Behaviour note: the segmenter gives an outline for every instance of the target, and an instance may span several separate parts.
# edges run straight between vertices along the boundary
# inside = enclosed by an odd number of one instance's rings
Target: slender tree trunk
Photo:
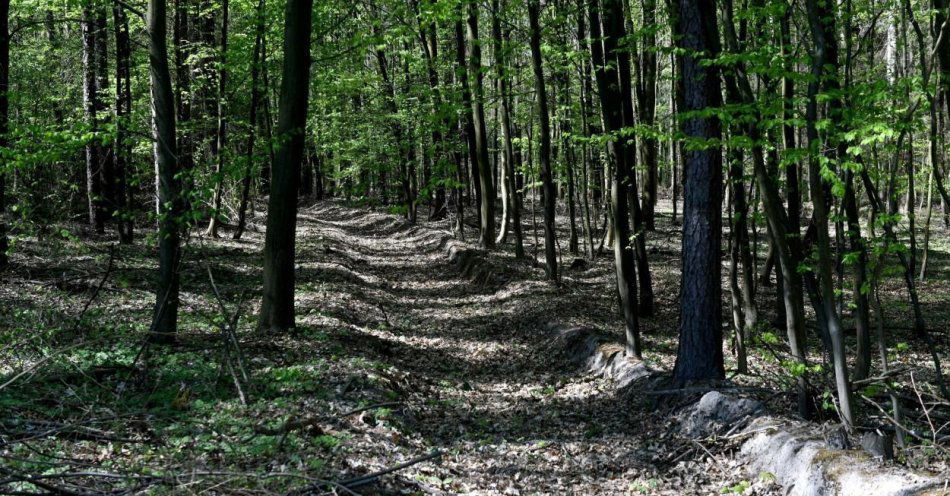
[[[818,108],[817,96],[820,82],[828,83],[828,79],[837,80],[837,35],[834,23],[834,13],[828,5],[815,0],[806,0],[806,8],[815,48],[812,64],[812,79],[809,83],[806,117],[809,146],[809,182],[814,214],[814,220],[817,231],[817,272],[824,313],[820,318],[825,321],[831,343],[840,416],[847,429],[851,429],[853,425],[853,414],[851,404],[851,398],[842,327],[835,307],[831,249],[828,227],[829,216],[825,188],[822,182],[818,155],[822,145],[817,132]],[[832,74],[825,73],[832,69]]]
[[[614,176],[610,186],[612,229],[607,231],[614,234],[610,240],[614,253],[617,288],[622,312],[624,316],[626,340],[626,352],[628,356],[641,357],[643,353],[637,311],[637,289],[634,271],[634,256],[629,246],[630,234],[627,195],[624,185],[631,170],[626,163],[627,155],[615,137],[607,142],[608,154],[613,166]],[[590,27],[590,49],[601,106],[605,132],[615,134],[623,127],[623,115],[621,109],[622,96],[616,65],[605,60],[605,53],[615,53],[617,40],[609,35],[602,37],[600,9],[597,0],[588,0],[587,8]]]
[[[467,146],[467,154],[472,178],[478,178],[477,164],[478,146],[475,139],[475,128],[472,95],[469,83],[466,53],[465,33],[462,20],[458,20],[455,24],[456,58],[456,74],[461,89],[462,111],[463,120],[462,133]],[[476,207],[481,210],[481,199],[482,195],[479,181],[471,181],[475,199]],[[467,171],[463,171],[462,176],[466,175]]]
[[[540,143],[539,149],[540,171],[543,188],[544,213],[545,255],[548,278],[556,283],[558,282],[558,269],[555,242],[555,209],[556,195],[554,186],[551,159],[551,146],[550,127],[547,103],[547,96],[542,64],[539,21],[540,11],[540,5],[539,0],[529,0],[528,8],[530,31],[530,42],[533,71],[535,75],[536,96],[538,104]]]
[[[696,381],[724,379],[722,346],[721,275],[720,249],[722,226],[721,210],[722,194],[722,158],[719,146],[708,146],[701,149],[688,150],[685,157],[685,168],[688,172],[684,183],[683,230],[683,256],[679,350],[674,370],[674,380],[680,384]],[[713,59],[720,52],[715,1],[709,0],[678,0],[677,25],[677,46],[686,53],[679,58],[682,71],[683,112],[695,112],[721,106],[719,74],[715,67],[704,63],[697,53]],[[681,129],[688,139],[709,141],[722,139],[719,118],[694,116],[683,121]]]
[[[294,328],[295,236],[299,169],[303,156],[309,89],[312,0],[288,0],[286,7],[283,71],[281,85],[277,131],[281,138],[275,156],[270,187],[264,255],[263,294],[258,327],[271,332],[282,332]]]
[[[193,51],[190,45],[192,37],[191,16],[191,7],[193,0],[175,0],[174,25],[173,33],[175,76],[176,85],[175,90],[177,121],[177,126],[180,130],[178,139],[179,169],[182,174],[182,194],[185,210],[190,211],[192,207],[191,202],[191,193],[194,189],[194,137],[191,129],[193,92],[192,88],[191,65],[188,60]]]
[[[656,85],[657,73],[656,40],[655,29],[657,4],[656,0],[644,0],[642,5],[643,29],[642,47],[639,53],[639,68],[637,82],[638,109],[640,125],[650,127],[654,126],[656,111]],[[655,231],[655,209],[657,200],[658,178],[658,144],[655,138],[645,135],[641,140],[641,149],[645,167],[642,201],[643,222],[646,230]]]
[[[489,160],[488,145],[484,108],[484,91],[480,41],[478,31],[478,4],[473,0],[467,2],[467,37],[469,45],[469,65],[468,72],[472,74],[474,83],[472,102],[472,111],[476,145],[475,160],[477,164],[479,188],[481,192],[480,219],[480,244],[484,247],[490,249],[495,246],[494,192],[491,167]]]
[[[505,2],[500,5],[495,0],[492,30],[496,44],[494,49],[495,59],[496,75],[500,92],[500,109],[504,172],[502,200],[507,209],[511,227],[514,235],[515,253],[516,258],[524,258],[523,236],[521,222],[521,200],[516,183],[514,162],[515,158],[512,138],[510,81],[510,77],[507,73],[508,59],[502,44],[508,41],[508,32],[502,33],[500,22],[500,8],[504,8]],[[501,229],[503,234],[505,230],[503,222]]]
[[[173,341],[177,330],[177,317],[179,301],[179,273],[181,257],[180,242],[180,226],[182,210],[180,183],[178,176],[175,109],[166,44],[166,0],[149,0],[147,22],[149,41],[152,123],[155,161],[158,181],[159,227],[158,245],[159,251],[158,283],[151,339],[157,342],[168,342]]]
[[[931,233],[931,225],[933,210],[933,200],[934,178],[936,174],[936,165],[939,160],[937,137],[937,117],[935,105],[936,99],[932,98],[931,101],[929,136],[928,156],[931,168],[928,180],[925,209],[926,210],[923,245],[921,260],[921,265],[918,279],[922,282],[925,280],[929,255],[929,248]]]
[[[217,107],[217,122],[216,145],[217,152],[215,168],[215,188],[213,196],[211,217],[206,234],[217,239],[220,222],[222,197],[224,178],[224,163],[227,125],[225,109],[226,102],[227,70],[227,59],[229,24],[229,0],[221,0],[221,11],[222,15],[221,36],[218,76]]]
[[[248,121],[249,127],[246,148],[246,158],[247,162],[242,180],[241,197],[238,213],[238,220],[233,239],[240,239],[246,227],[246,215],[250,197],[250,193],[255,156],[256,133],[258,120],[257,115],[261,95],[259,85],[259,78],[263,37],[265,26],[265,20],[264,9],[266,5],[266,0],[259,0],[256,12],[255,28],[256,32],[251,65],[251,90]]]
[[[82,9],[82,51],[83,73],[83,102],[86,123],[93,134],[99,132],[98,113],[99,109],[97,83],[97,62],[96,47],[97,25],[95,13],[92,4],[86,3]],[[97,135],[87,142],[85,148],[86,170],[86,185],[88,204],[88,221],[97,233],[104,233],[104,219],[102,189],[102,172],[100,150]]]
[[[107,107],[108,89],[110,85],[108,70],[108,12],[106,8],[106,4],[102,3],[95,6],[95,36],[96,96],[95,100],[98,123],[101,129],[109,129],[112,122],[112,116]],[[100,211],[103,223],[108,220],[114,215],[117,201],[115,194],[116,185],[115,162],[113,143],[100,139],[96,142],[99,150],[99,160],[101,191]]]
[[[9,82],[10,56],[9,10],[10,4],[9,0],[0,0],[0,148],[5,151],[9,144],[7,134],[9,130],[9,100],[8,96]],[[0,168],[0,271],[8,267],[8,246],[6,216],[6,172]]]
[[[128,140],[127,129],[130,125],[132,97],[131,92],[131,46],[128,19],[123,7],[117,2],[113,2],[113,20],[116,49],[115,92],[115,134],[114,151],[117,182],[115,194],[119,239],[121,244],[130,244],[133,240],[132,189],[129,184],[131,168],[132,147]]]
[[[635,252],[636,271],[639,287],[638,311],[640,316],[651,316],[654,312],[654,302],[651,273],[649,267],[646,245],[646,237],[638,195],[639,189],[637,185],[636,165],[637,155],[635,141],[631,140],[623,144],[622,150],[626,156],[624,165],[628,170],[624,186],[629,196],[628,202],[633,223],[633,244]],[[614,61],[617,65],[622,99],[621,106],[624,127],[631,127],[635,126],[630,60],[629,54],[616,45],[611,49],[607,49],[605,44],[605,56],[608,61]],[[624,23],[624,15],[621,0],[606,0],[604,4],[605,12],[603,29],[605,35],[619,42],[628,38]]]

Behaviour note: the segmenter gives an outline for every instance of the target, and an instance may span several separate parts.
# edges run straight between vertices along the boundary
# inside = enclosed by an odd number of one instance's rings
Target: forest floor
[[[469,251],[486,270],[471,278],[447,257],[450,221],[409,223],[383,211],[324,201],[301,209],[298,226],[296,332],[284,336],[261,335],[254,330],[261,276],[262,225],[253,224],[242,240],[190,238],[184,253],[180,337],[174,346],[145,346],[153,301],[154,239],[114,248],[107,238],[91,242],[72,225],[45,239],[20,239],[0,291],[0,493],[131,494],[579,494],[784,494],[769,473],[750,474],[736,457],[736,444],[725,440],[688,441],[671,428],[671,419],[686,398],[639,395],[575,368],[544,327],[551,322],[588,327],[621,340],[623,325],[616,309],[612,257],[607,253],[574,267],[562,232],[562,280],[559,287],[545,281],[542,265],[513,258],[510,242],[495,252]],[[664,209],[656,232],[648,234],[657,314],[641,320],[647,362],[670,371],[676,354],[680,236]],[[889,275],[883,293],[891,360],[902,371],[895,381],[911,409],[919,392],[936,430],[950,422],[949,404],[934,399],[933,368],[924,345],[910,336],[910,312],[898,273]],[[762,328],[749,336],[750,374],[738,376],[726,343],[729,378],[776,412],[793,415],[792,381],[781,363],[783,332]],[[935,215],[929,277],[920,287],[922,304],[941,357],[950,362],[950,236]],[[917,444],[901,453],[901,463],[947,474],[949,462],[946,447]],[[435,453],[440,455],[359,484],[354,479]],[[758,302],[765,322],[773,318],[773,288],[760,287]],[[537,251],[530,210],[524,218],[528,258]],[[876,409],[862,402],[862,425],[882,425]],[[910,410],[907,417],[923,432],[930,428],[922,412]],[[812,377],[824,396],[827,372]],[[814,361],[820,361],[818,339],[809,338]],[[863,392],[883,403],[883,390]],[[236,314],[236,341],[227,331]]]

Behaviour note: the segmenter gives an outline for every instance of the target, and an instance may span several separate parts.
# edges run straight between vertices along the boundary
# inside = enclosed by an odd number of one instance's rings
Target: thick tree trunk
[[[259,328],[272,332],[281,332],[294,328],[295,236],[299,169],[303,156],[309,89],[312,0],[288,0],[286,7],[283,71],[281,86],[277,132],[281,138],[276,152],[271,179],[264,252],[263,292],[259,323]]]
[[[151,338],[158,342],[171,342],[177,330],[177,317],[179,301],[179,273],[181,256],[180,245],[181,200],[177,158],[175,108],[166,44],[166,0],[149,0],[148,7],[147,26],[149,37],[149,58],[153,139],[158,186],[159,222],[159,271]]]
[[[724,379],[722,343],[721,276],[720,248],[722,225],[722,156],[717,145],[686,151],[684,166],[688,172],[684,182],[683,229],[683,259],[681,295],[680,339],[673,379],[679,384],[697,381]],[[719,52],[719,43],[715,2],[711,0],[678,0],[677,46],[686,52],[681,57],[683,106],[679,111],[689,113],[721,106],[719,74],[715,66],[705,65],[697,53],[713,59]],[[720,121],[716,118],[695,116],[683,121],[682,130],[687,139],[704,141],[721,139]]]

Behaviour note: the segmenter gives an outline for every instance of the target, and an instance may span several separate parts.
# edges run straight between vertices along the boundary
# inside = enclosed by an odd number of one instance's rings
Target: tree
[[[103,210],[102,165],[101,151],[94,134],[99,130],[98,115],[100,108],[97,75],[98,56],[96,52],[99,45],[97,41],[99,34],[96,19],[95,7],[92,0],[86,0],[82,8],[82,50],[83,72],[83,98],[86,122],[93,136],[88,140],[85,148],[86,170],[86,187],[88,207],[88,221],[98,234],[104,232],[105,215]]]
[[[281,82],[277,134],[280,138],[272,168],[264,252],[264,267],[262,301],[258,327],[269,332],[282,332],[294,328],[295,237],[300,163],[303,157],[309,88],[312,0],[288,0],[285,12],[283,76]]]
[[[628,244],[630,239],[628,206],[625,188],[630,172],[624,147],[617,135],[623,126],[623,117],[620,107],[622,98],[615,64],[608,64],[603,53],[613,53],[617,40],[610,36],[601,37],[601,17],[597,0],[588,0],[587,8],[590,27],[590,48],[605,129],[610,135],[608,150],[614,173],[610,189],[612,212],[613,246],[617,287],[621,311],[624,316],[626,353],[631,356],[642,357],[642,349],[637,312],[637,288],[635,279],[633,254]]]
[[[540,6],[539,0],[531,0],[528,4],[529,23],[531,32],[530,37],[530,43],[533,71],[535,75],[537,96],[540,134],[540,146],[539,150],[544,199],[545,258],[548,278],[556,282],[558,281],[557,257],[555,243],[555,208],[556,196],[552,177],[550,125],[547,104],[547,96],[543,72],[540,42],[541,32],[539,24]]]
[[[210,237],[218,237],[218,229],[220,222],[224,167],[227,124],[225,107],[227,98],[226,92],[227,88],[227,53],[228,49],[229,17],[230,13],[229,0],[222,0],[221,7],[222,17],[217,96],[217,127],[216,138],[217,160],[215,166],[215,186],[212,203],[212,213],[207,232]]]
[[[113,13],[116,64],[115,71],[115,140],[113,145],[117,180],[114,196],[120,243],[131,244],[133,239],[133,217],[130,209],[133,204],[132,194],[133,190],[129,183],[131,165],[132,149],[127,130],[129,128],[132,109],[131,74],[131,45],[128,19],[123,7],[115,0],[112,7]]]
[[[832,81],[832,88],[837,88],[837,35],[834,19],[834,12],[829,5],[818,0],[806,0],[806,8],[815,51],[812,62],[812,79],[809,83],[806,121],[809,146],[809,185],[814,211],[814,223],[817,235],[817,271],[824,314],[819,316],[825,323],[831,343],[836,385],[842,420],[849,429],[854,424],[843,335],[839,316],[835,307],[830,240],[828,225],[829,218],[827,194],[821,178],[820,151],[823,144],[819,137],[817,126],[818,114],[818,91],[821,84],[828,85],[828,81]]]
[[[709,145],[708,141],[718,142],[721,137],[721,126],[718,118],[698,113],[721,106],[719,70],[703,61],[719,54],[719,39],[715,1],[711,0],[678,0],[676,31],[678,48],[682,50],[678,66],[682,71],[683,114],[682,131],[690,142],[684,159],[685,174],[683,209],[682,272],[679,345],[673,379],[681,384],[697,381],[724,379],[721,321],[721,264],[720,260],[722,221],[722,159],[719,144]]]
[[[9,17],[10,0],[0,0],[0,152],[5,153],[9,143],[7,136],[9,129],[9,100],[8,96],[9,88],[10,50]],[[6,170],[9,163],[3,159],[0,163],[0,271],[8,266],[8,248],[6,214]]]
[[[469,73],[474,77],[474,89],[472,99],[472,109],[475,143],[476,147],[473,159],[477,164],[479,188],[481,192],[480,217],[480,223],[481,229],[479,241],[483,247],[491,249],[495,247],[494,191],[491,167],[489,160],[488,141],[484,109],[484,98],[483,71],[481,59],[481,43],[478,32],[478,4],[473,0],[467,0],[467,28]]]
[[[157,342],[168,342],[174,339],[177,329],[177,318],[179,302],[180,264],[181,259],[180,240],[180,228],[182,205],[178,174],[175,111],[175,103],[172,91],[166,44],[166,0],[149,0],[147,17],[149,64],[154,154],[158,187],[159,223],[159,273],[152,327],[152,339]]]
[[[255,158],[255,149],[257,134],[258,112],[261,96],[261,91],[259,78],[260,72],[262,49],[265,25],[266,20],[264,14],[265,0],[259,0],[255,17],[255,38],[251,66],[251,90],[248,121],[249,128],[246,146],[246,158],[247,162],[242,180],[240,205],[238,211],[238,223],[233,238],[240,239],[246,227],[246,215],[250,200],[252,173]]]

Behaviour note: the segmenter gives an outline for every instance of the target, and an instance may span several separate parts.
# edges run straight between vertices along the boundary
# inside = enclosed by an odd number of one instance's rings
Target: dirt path
[[[329,203],[310,208],[300,216],[299,283],[299,311],[303,326],[329,330],[331,339],[381,365],[388,379],[389,396],[405,402],[404,410],[393,417],[394,433],[386,443],[372,437],[352,447],[352,458],[366,460],[371,469],[390,465],[437,447],[445,453],[440,465],[422,464],[402,472],[403,484],[413,480],[430,490],[492,494],[593,494],[718,492],[742,478],[725,460],[685,460],[669,463],[681,451],[636,399],[620,398],[610,384],[572,369],[544,331],[544,322],[611,307],[602,267],[567,274],[561,290],[542,280],[543,272],[504,254],[479,255],[492,271],[487,283],[464,276],[458,265],[447,257],[448,232],[409,226],[389,215],[360,212]],[[332,290],[307,291],[312,287]]]

